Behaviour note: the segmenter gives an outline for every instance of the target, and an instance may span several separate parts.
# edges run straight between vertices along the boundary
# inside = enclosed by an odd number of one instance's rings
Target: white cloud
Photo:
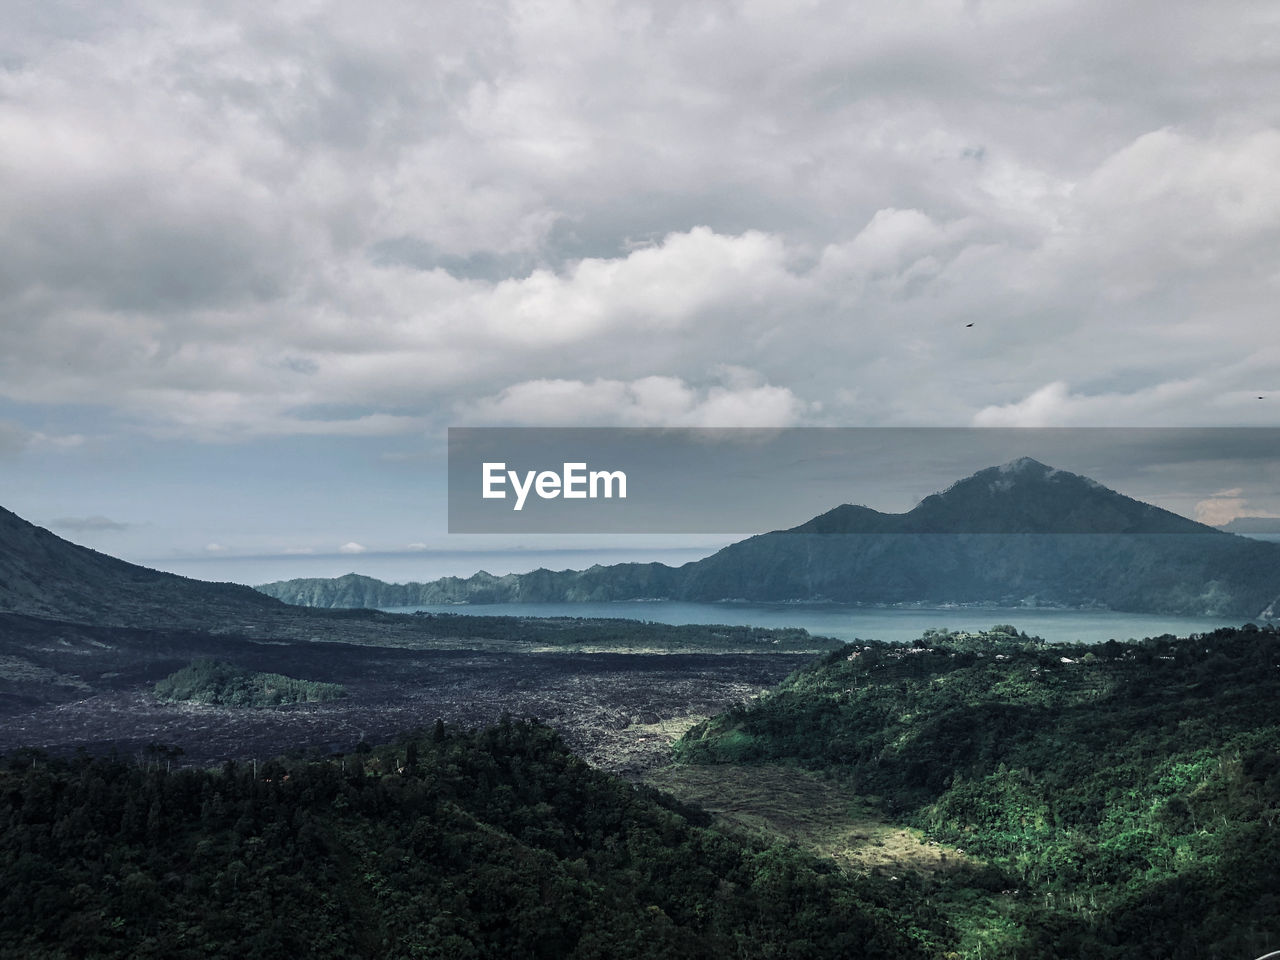
[[[1176,129],[1165,128],[1142,135],[1110,157],[1076,187],[1064,229],[1064,241],[1080,245],[1078,254],[1086,260],[1103,295],[1123,303],[1151,294],[1171,282],[1184,291],[1192,280],[1199,295],[1230,296],[1229,284],[1241,281],[1274,285],[1280,274],[1274,263],[1257,259],[1264,249],[1274,252],[1280,245],[1280,189],[1273,172],[1280,164],[1280,130],[1268,128],[1231,136],[1197,137]]]
[[[828,271],[845,271],[869,278],[901,275],[926,259],[936,262],[942,248],[957,246],[954,241],[963,238],[963,224],[945,226],[919,210],[903,210],[887,208],[877,211],[872,218],[852,240],[842,244],[834,244],[823,250],[822,267]]]
[[[1250,506],[1249,501],[1242,496],[1243,490],[1238,487],[1215,492],[1210,497],[1199,501],[1195,506],[1195,519],[1199,522],[1215,526],[1221,526],[1239,517],[1280,517],[1280,515],[1266,510]]]
[[[770,293],[781,293],[788,280],[784,262],[786,251],[779,239],[753,230],[736,237],[718,235],[703,225],[684,233],[668,235],[660,245],[638,249],[621,258],[588,258],[574,264],[563,276],[540,270],[525,279],[505,281],[486,294],[481,308],[498,342],[541,345],[579,340],[591,335],[618,330],[627,332],[660,331],[687,324],[709,309],[746,308]]]
[[[973,416],[973,426],[985,427],[1116,426],[1190,426],[1197,425],[1272,426],[1272,411],[1255,406],[1256,395],[1236,388],[1227,389],[1219,382],[1204,377],[1156,384],[1148,388],[1131,391],[1074,392],[1064,380],[1049,383],[1013,403],[984,407]]]
[[[765,427],[788,426],[799,421],[809,406],[786,388],[752,382],[746,371],[732,370],[736,384],[694,388],[677,378],[654,376],[628,381],[598,379],[588,382],[576,380],[537,380],[518,383],[463,409],[463,419],[473,424],[536,425],[730,427],[744,426]]]
[[[367,548],[359,543],[353,542],[347,542],[338,548],[340,554],[360,554],[366,552]]]

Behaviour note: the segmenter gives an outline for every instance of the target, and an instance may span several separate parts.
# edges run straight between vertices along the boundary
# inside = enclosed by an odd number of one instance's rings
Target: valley
[[[668,624],[601,616],[511,616],[292,606],[241,586],[191,582],[95,554],[3,513],[0,597],[0,810],[14,882],[0,930],[0,957],[63,956],[47,917],[71,917],[77,949],[101,956],[177,955],[191,931],[216,940],[223,955],[290,947],[292,935],[257,907],[256,891],[269,891],[310,930],[336,908],[329,885],[361,908],[343,921],[343,950],[368,953],[392,921],[428,956],[491,955],[495,944],[525,943],[528,956],[649,956],[656,937],[672,956],[792,956],[843,956],[1136,960],[1148,940],[1178,960],[1257,954],[1273,943],[1280,781],[1274,716],[1280,661],[1277,628],[1266,622],[1130,641],[1052,644],[1011,624],[956,631],[930,626],[906,643],[837,640],[785,625]],[[1228,567],[1200,595],[1263,598],[1274,569]],[[1226,534],[1185,534],[1213,546],[1196,562],[1261,558]],[[1053,564],[1086,565],[1092,533],[1075,536]],[[770,561],[776,583],[795,574],[786,548]],[[1174,563],[1162,582],[1177,593],[1191,568]],[[406,847],[450,880],[442,885],[416,866]],[[219,676],[233,692],[196,701]],[[1189,923],[1186,902],[1211,903],[1211,910]],[[1019,564],[1034,546],[1022,540],[1005,564]],[[569,902],[597,903],[592,914],[568,909]],[[161,883],[177,907],[159,910]]]
[[[558,727],[572,746],[595,764],[618,771],[639,771],[660,760],[683,726],[762,692],[812,656],[804,653],[609,653],[557,652],[512,641],[475,638],[472,650],[456,638],[431,638],[409,632],[422,621],[387,616],[390,625],[403,627],[400,647],[336,641],[321,642],[91,627],[0,615],[6,657],[0,664],[0,753],[27,746],[66,756],[79,748],[132,755],[154,742],[180,747],[188,763],[209,763],[294,752],[347,753],[363,742],[383,742],[406,730],[430,726],[438,717],[465,727],[493,724],[504,714],[537,717]],[[242,668],[343,685],[349,695],[335,702],[267,708],[239,708],[163,702],[152,693],[154,683],[197,658],[211,656],[233,661]],[[578,625],[583,640],[600,641],[597,625]],[[653,626],[647,644],[660,647],[666,633]],[[632,638],[645,631],[637,626],[628,629]]]

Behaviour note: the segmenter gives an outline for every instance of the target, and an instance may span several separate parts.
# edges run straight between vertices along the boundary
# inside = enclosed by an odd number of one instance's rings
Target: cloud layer
[[[0,394],[16,403],[98,405],[151,434],[217,440],[276,435],[418,436],[451,422],[656,425],[911,424],[1274,424],[1280,392],[1273,306],[1280,293],[1280,108],[1275,101],[1277,14],[1256,4],[913,3],[875,12],[822,3],[548,3],[491,3],[454,12],[415,5],[112,4],[109,14],[55,3],[23,11],[0,45]],[[0,454],[21,448],[32,428],[0,430]]]

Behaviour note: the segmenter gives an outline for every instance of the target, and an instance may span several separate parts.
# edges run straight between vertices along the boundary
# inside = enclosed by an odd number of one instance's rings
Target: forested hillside
[[[0,862],[6,864],[0,898],[0,957],[259,958],[608,958],[903,958],[937,956],[951,940],[944,924],[913,886],[849,877],[793,848],[749,846],[698,824],[706,819],[657,794],[594,770],[563,748],[550,728],[507,721],[478,733],[434,732],[399,744],[338,759],[284,760],[212,770],[167,770],[162,747],[142,759],[54,762],[26,753],[13,754],[0,778]]]
[[[930,632],[909,648],[858,642],[791,676],[773,694],[692,729],[676,747],[684,760],[698,763],[788,761],[827,772],[933,838],[987,860],[1005,875],[1004,888],[1014,891],[999,948],[1007,956],[1034,958],[1125,957],[1250,958],[1280,946],[1280,715],[1280,631],[1249,626],[1180,640],[1170,637],[1097,647],[1048,646],[1005,626],[979,636]]]

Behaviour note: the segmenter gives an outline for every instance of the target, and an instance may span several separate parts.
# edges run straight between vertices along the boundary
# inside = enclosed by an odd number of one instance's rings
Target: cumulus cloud
[[[1241,495],[1245,492],[1240,488],[1231,488],[1218,491],[1195,504],[1195,519],[1199,522],[1215,526],[1224,525],[1239,517],[1257,517],[1280,518],[1280,514],[1250,506],[1249,501]]]
[[[351,541],[344,544],[338,548],[339,553],[346,554],[360,554],[366,552],[367,548],[359,543]]]
[[[1011,403],[984,407],[973,416],[973,425],[981,427],[1130,426],[1245,426],[1272,426],[1272,412],[1255,406],[1256,395],[1206,377],[1155,384],[1144,389],[1125,391],[1075,391],[1064,381],[1052,382]]]
[[[496,4],[424,17],[413,4],[169,7],[124,2],[101,18],[55,3],[0,39],[0,285],[0,396],[19,402],[106,406],[131,428],[200,440],[292,435],[383,437],[437,430],[451,414],[482,422],[960,424],[1261,421],[1242,398],[1273,391],[1280,349],[1269,334],[1280,275],[1280,129],[1269,92],[1280,77],[1262,42],[1271,15],[1242,0],[1215,5],[1045,5],[941,4],[869,12],[768,3]],[[756,372],[748,386],[707,380],[718,363]],[[21,429],[0,432],[0,455],[22,448]]]
[[[630,381],[599,379],[588,382],[577,380],[535,380],[515,384],[466,408],[462,414],[465,421],[481,424],[538,425],[724,427],[754,426],[763,427],[789,426],[800,420],[808,406],[787,388],[744,381],[739,374],[739,383],[696,389],[678,378],[654,376]]]

